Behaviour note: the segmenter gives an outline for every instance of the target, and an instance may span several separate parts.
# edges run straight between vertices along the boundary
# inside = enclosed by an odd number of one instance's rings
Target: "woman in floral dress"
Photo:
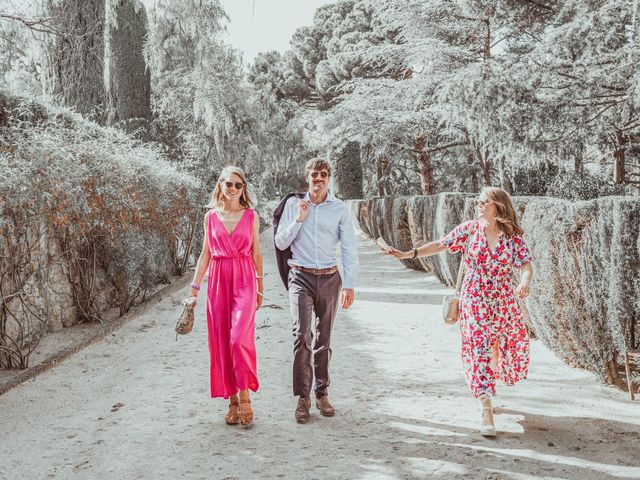
[[[495,383],[498,378],[507,385],[512,385],[527,377],[529,360],[529,338],[523,322],[522,313],[516,297],[522,299],[528,296],[532,277],[531,254],[525,240],[509,195],[504,190],[493,187],[483,189],[477,201],[477,218],[459,225],[439,242],[431,242],[407,252],[401,252],[390,247],[385,253],[403,259],[430,256],[447,250],[451,253],[464,252],[466,271],[460,295],[460,326],[462,337],[462,359],[465,376],[474,397],[479,399],[482,407],[481,433],[486,436],[496,435],[490,396],[495,395]],[[514,268],[521,270],[521,279],[515,290],[512,282],[512,272]]]

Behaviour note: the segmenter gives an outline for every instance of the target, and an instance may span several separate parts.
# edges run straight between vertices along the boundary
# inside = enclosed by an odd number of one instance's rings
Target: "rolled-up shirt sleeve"
[[[291,245],[296,238],[302,225],[302,222],[296,222],[296,213],[298,201],[298,197],[292,197],[287,202],[280,220],[277,232],[275,236],[275,242],[277,249],[284,250],[291,246]]]
[[[343,288],[353,289],[357,279],[359,263],[354,223],[349,208],[345,206],[345,210],[342,216],[339,226],[339,231],[341,251],[341,256],[344,276],[343,283]]]

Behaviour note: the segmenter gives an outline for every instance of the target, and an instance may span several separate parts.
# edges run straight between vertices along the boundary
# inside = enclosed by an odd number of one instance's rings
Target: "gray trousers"
[[[327,389],[330,382],[328,369],[331,356],[330,340],[333,323],[337,313],[339,297],[342,285],[342,281],[339,272],[329,275],[317,275],[292,269],[288,278],[290,306],[293,325],[294,347],[293,378],[293,392],[295,396],[309,397],[315,372],[315,379],[314,390],[317,398],[327,395]]]

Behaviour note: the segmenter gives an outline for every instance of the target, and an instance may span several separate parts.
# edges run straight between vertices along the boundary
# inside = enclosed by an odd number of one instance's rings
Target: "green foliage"
[[[370,160],[385,163],[389,172],[402,172],[416,152],[415,146],[424,138],[437,189],[469,185],[474,189],[490,184],[523,183],[512,176],[522,165],[535,167],[538,158],[551,158],[564,168],[579,154],[589,166],[610,164],[613,151],[624,151],[628,173],[625,181],[631,185],[640,171],[640,162],[635,152],[640,136],[640,120],[637,114],[638,82],[637,67],[639,22],[633,3],[620,0],[587,3],[571,0],[547,4],[538,2],[481,2],[430,0],[351,1],[319,11],[313,25],[297,31],[291,46],[300,78],[304,78],[310,92],[316,91],[321,101],[315,105],[324,110],[316,137],[324,136],[326,144],[355,138],[381,155]],[[386,188],[383,179],[368,184],[368,196]],[[416,165],[405,172],[410,179],[417,179]],[[546,191],[545,185],[532,190]]]
[[[589,200],[606,196],[624,195],[624,188],[620,185],[615,185],[609,180],[601,175],[595,174],[588,174],[578,175],[574,173],[564,171],[561,175],[557,175],[549,182],[546,192],[546,196],[562,198],[570,200]]]
[[[345,146],[333,153],[331,160],[333,166],[332,171],[332,177],[333,193],[341,199],[359,199],[363,198],[363,176],[360,147],[357,142],[348,142]]]
[[[542,162],[540,164],[534,165],[522,165],[515,169],[513,173],[512,194],[520,196],[545,196],[550,183],[560,175],[560,170],[557,164]]]
[[[104,56],[105,52],[104,33],[106,0],[47,0],[49,13],[54,20],[56,27],[62,34],[47,38],[48,48],[49,67],[53,77],[54,93],[62,100],[62,104],[94,119],[100,123],[105,123],[108,105],[107,92],[105,86]]]
[[[574,200],[588,200],[611,195],[624,195],[624,188],[620,185],[615,185],[608,179],[601,174],[586,172],[580,174],[562,168],[555,164],[543,162],[532,166],[527,165],[518,167],[513,173],[512,194],[520,196],[546,196]]]
[[[240,151],[247,143],[238,140],[246,136],[245,125],[248,117],[243,100],[246,95],[240,85],[242,74],[239,56],[232,48],[222,42],[219,37],[226,15],[217,0],[176,2],[165,0],[157,3],[153,12],[148,16],[151,22],[149,39],[145,48],[145,53],[152,75],[152,102],[155,119],[156,139],[169,145],[171,157],[182,162],[187,170],[204,174],[206,179],[210,181],[221,167],[230,163],[239,164]]]
[[[44,52],[44,31],[48,31],[52,28],[51,21],[47,22],[40,0],[4,0],[0,6],[0,88],[17,93],[36,97],[42,95],[48,77]],[[26,27],[22,20],[42,22],[34,26],[35,30]]]

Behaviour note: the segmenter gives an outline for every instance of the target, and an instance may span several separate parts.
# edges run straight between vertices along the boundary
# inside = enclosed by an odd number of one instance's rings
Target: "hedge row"
[[[105,309],[116,306],[124,313],[158,283],[166,282],[178,268],[185,238],[189,235],[193,212],[202,196],[202,186],[198,180],[179,171],[167,161],[159,147],[138,141],[119,131],[98,126],[73,113],[22,101],[0,94],[0,204],[0,293],[2,300],[0,312],[0,367],[24,367],[28,361],[28,354],[43,334],[81,321],[98,320]]]

